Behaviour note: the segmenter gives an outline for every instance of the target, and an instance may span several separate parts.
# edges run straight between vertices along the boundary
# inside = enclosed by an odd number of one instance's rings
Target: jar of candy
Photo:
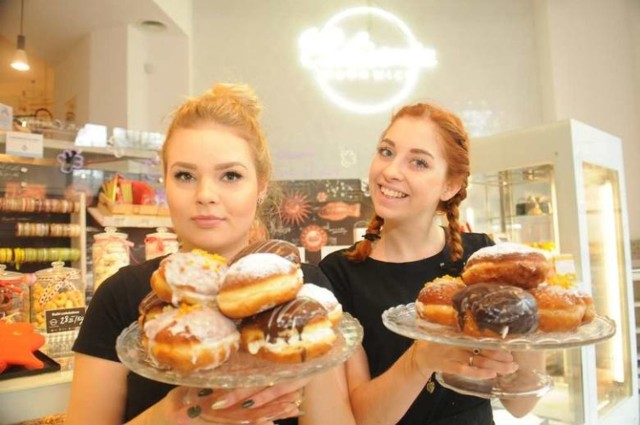
[[[125,233],[117,232],[117,229],[113,227],[106,227],[105,232],[94,235],[94,239],[92,256],[93,266],[93,277],[94,281],[93,290],[95,291],[103,281],[118,271],[121,267],[129,265],[130,259],[130,248],[132,244],[127,239],[128,235]]]
[[[85,299],[84,295],[85,290],[80,271],[74,268],[64,267],[64,262],[58,261],[52,263],[52,267],[35,272],[36,280],[31,289],[31,321],[39,332],[53,333],[73,330],[79,327],[84,316]]]
[[[145,258],[146,260],[178,252],[179,248],[179,244],[175,233],[169,232],[167,228],[162,227],[157,229],[157,232],[146,235],[145,240]]]
[[[7,271],[5,264],[0,264],[0,319],[15,322],[29,322],[29,289],[26,280],[26,275],[16,272]]]

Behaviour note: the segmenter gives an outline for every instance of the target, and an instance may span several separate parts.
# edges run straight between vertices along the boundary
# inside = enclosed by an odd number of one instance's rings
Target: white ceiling
[[[180,32],[179,28],[154,0],[24,0],[24,23],[23,32],[26,38],[27,53],[32,54],[53,65],[64,57],[69,49],[82,38],[95,30],[131,24],[138,24],[145,20],[154,20],[166,23],[168,32]],[[0,0],[0,36],[14,44],[20,28],[20,0]],[[4,70],[0,69],[0,78],[3,78]]]

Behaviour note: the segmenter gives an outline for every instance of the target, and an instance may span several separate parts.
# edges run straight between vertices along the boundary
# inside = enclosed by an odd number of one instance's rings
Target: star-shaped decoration
[[[44,367],[44,363],[32,354],[44,344],[45,340],[44,336],[36,333],[33,324],[21,322],[10,323],[0,319],[0,373],[5,370],[8,366],[15,365],[23,366],[30,369],[40,369]]]

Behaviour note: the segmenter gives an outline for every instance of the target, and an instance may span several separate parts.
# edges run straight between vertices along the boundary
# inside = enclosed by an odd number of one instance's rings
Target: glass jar
[[[84,316],[85,299],[84,295],[85,290],[80,271],[74,268],[64,267],[64,262],[57,261],[52,263],[52,267],[35,272],[36,280],[31,289],[31,321],[38,331],[49,333],[60,332],[77,329],[81,323]]]
[[[5,264],[0,264],[0,318],[12,322],[29,322],[29,289],[26,283],[26,275],[17,272],[7,271]]]
[[[179,244],[175,233],[169,232],[167,228],[161,227],[156,229],[158,232],[146,235],[145,240],[145,259],[148,260],[158,257],[178,252],[179,248]]]
[[[128,235],[125,233],[117,232],[117,229],[113,227],[106,227],[105,232],[94,235],[94,239],[92,256],[93,266],[93,277],[94,281],[93,288],[94,292],[106,279],[117,272],[121,267],[129,265],[130,261],[130,248],[132,244],[127,239]]]

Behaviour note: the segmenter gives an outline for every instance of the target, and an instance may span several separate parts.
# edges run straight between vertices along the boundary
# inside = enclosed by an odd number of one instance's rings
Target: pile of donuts
[[[545,282],[553,267],[544,251],[514,243],[502,243],[480,249],[470,256],[464,267],[461,278],[445,276],[426,283],[419,293],[415,303],[416,313],[420,319],[455,328],[462,333],[472,336],[503,338],[539,332],[574,332],[582,325],[592,322],[596,314],[592,297],[586,293],[573,288],[569,289]]]
[[[194,372],[213,369],[227,361],[240,350],[267,360],[288,363],[302,362],[322,355],[329,351],[337,339],[335,328],[342,318],[342,308],[331,291],[311,283],[304,283],[297,246],[281,240],[270,240],[246,247],[230,261],[218,255],[199,250],[176,253],[162,259],[158,268],[150,277],[152,290],[139,305],[140,343],[155,366],[184,375]]]

